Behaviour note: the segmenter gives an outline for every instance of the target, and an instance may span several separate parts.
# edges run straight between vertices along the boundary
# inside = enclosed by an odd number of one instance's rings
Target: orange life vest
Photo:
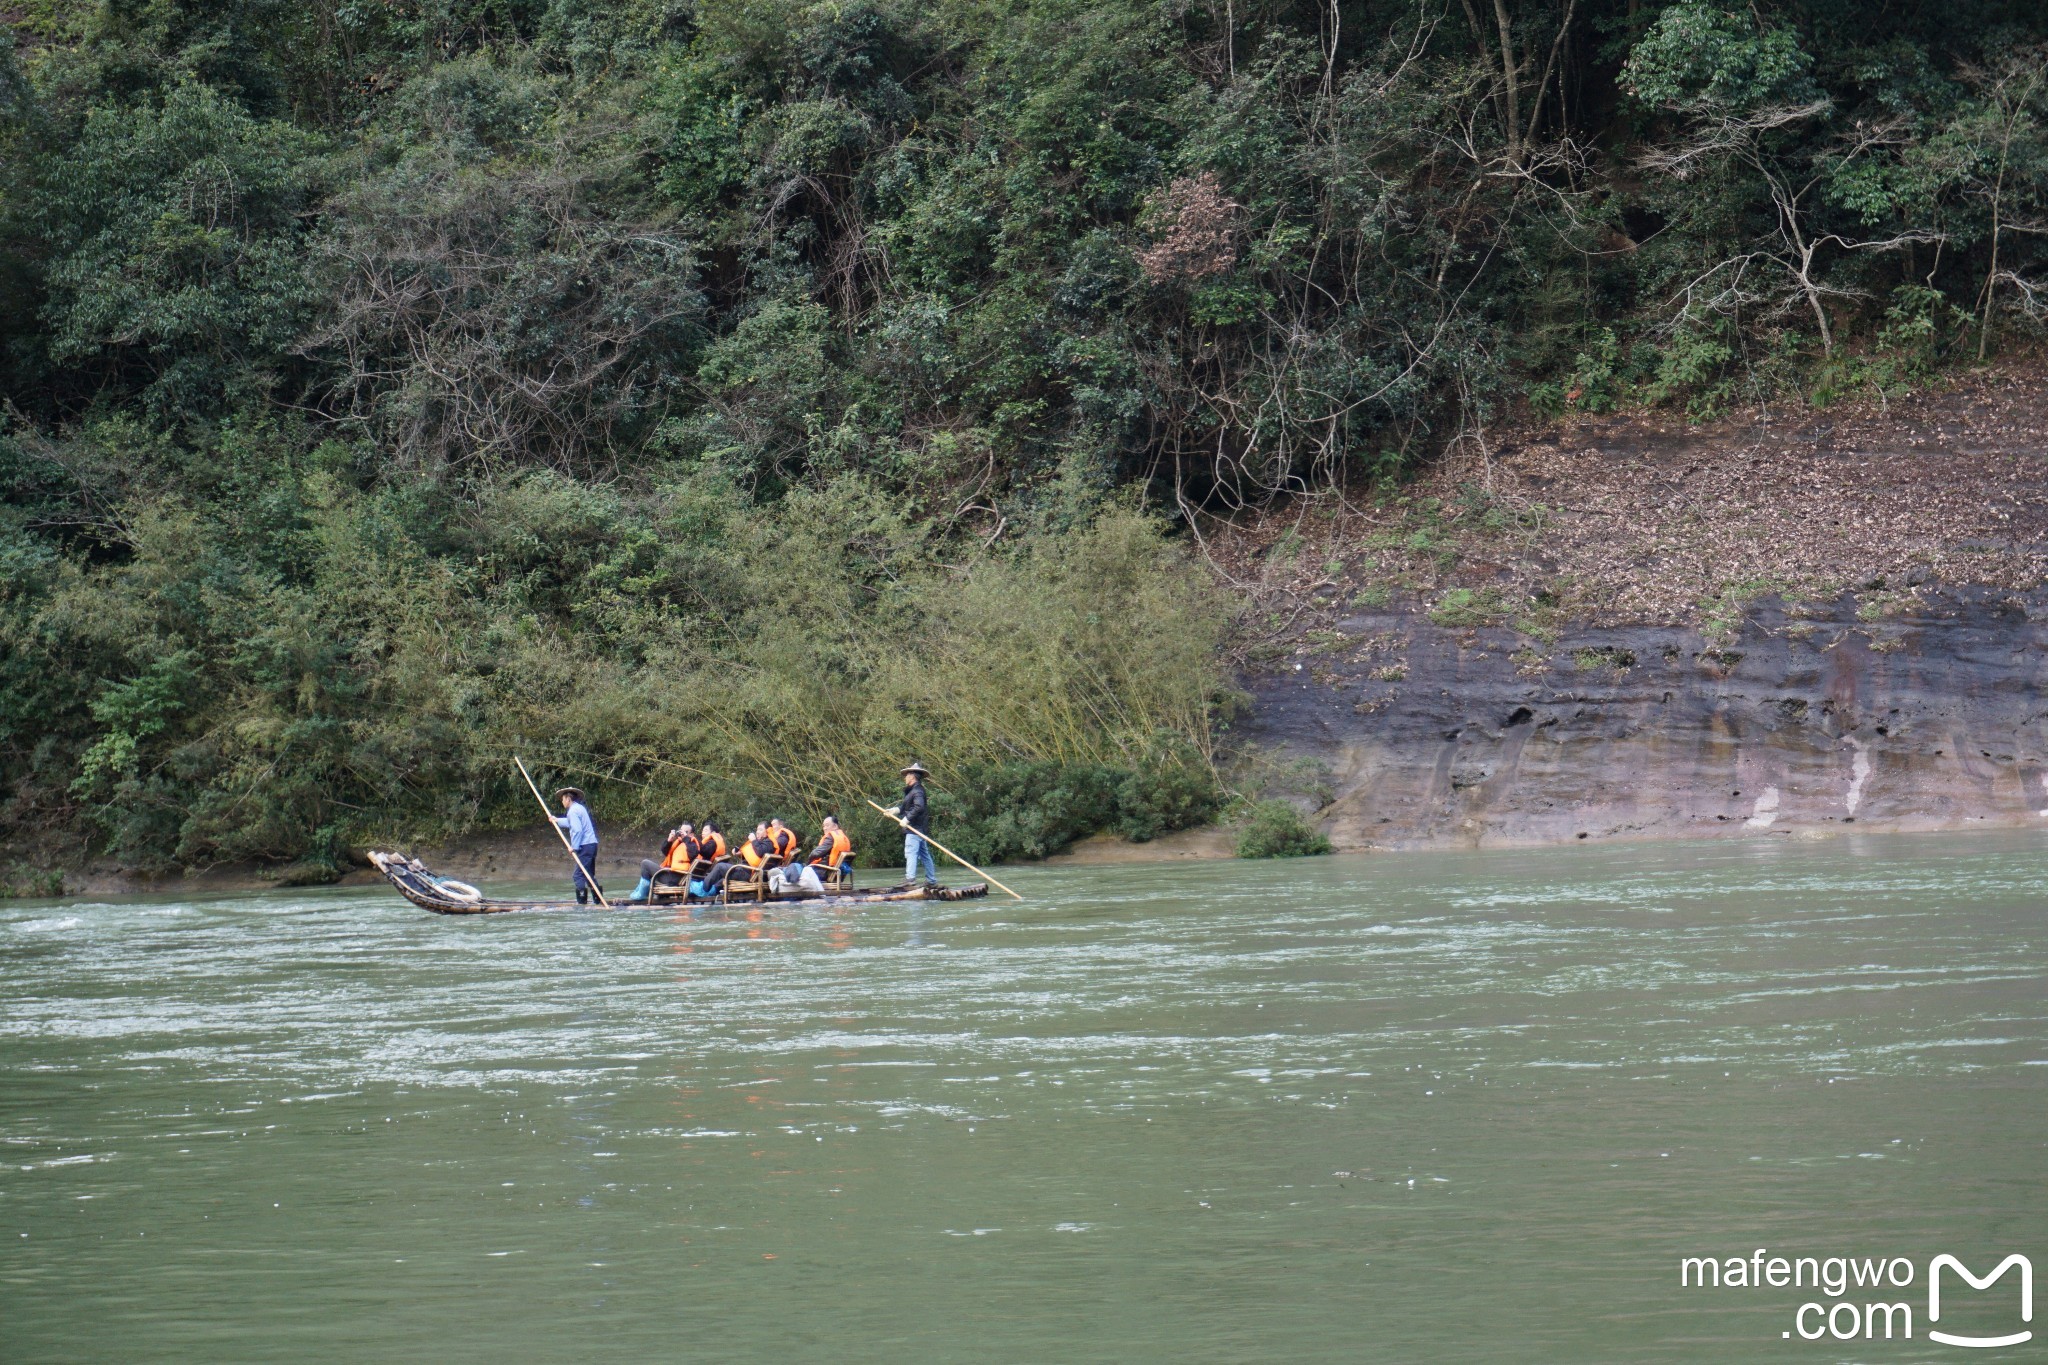
[[[722,834],[714,830],[708,832],[700,844],[700,852],[702,856],[709,858],[715,862],[725,860],[728,855],[728,845]]]
[[[793,862],[800,852],[800,840],[794,831],[785,825],[779,829],[771,828],[769,835],[774,847],[774,851],[786,862]]]
[[[850,840],[843,830],[837,830],[821,836],[821,843],[829,840],[829,846],[821,856],[813,859],[813,864],[836,869],[853,852]]]
[[[740,848],[740,854],[750,866],[757,869],[761,867],[768,856],[775,852],[775,843],[772,838],[764,836],[747,840]]]
[[[687,873],[698,856],[701,846],[694,836],[683,836],[671,844],[663,865],[665,870]]]

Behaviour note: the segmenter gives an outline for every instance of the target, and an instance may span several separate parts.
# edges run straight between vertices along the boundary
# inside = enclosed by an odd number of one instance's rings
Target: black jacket
[[[905,790],[903,797],[899,804],[899,816],[904,822],[921,835],[928,835],[930,822],[929,804],[924,784],[920,782]]]

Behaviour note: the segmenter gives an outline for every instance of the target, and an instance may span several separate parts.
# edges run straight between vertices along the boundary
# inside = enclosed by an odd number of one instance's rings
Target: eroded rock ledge
[[[1510,627],[1444,628],[1411,611],[1364,612],[1341,618],[1310,657],[1289,659],[1244,679],[1255,701],[1238,734],[1277,758],[1305,758],[1326,768],[1328,801],[1315,813],[1339,848],[1415,848],[1702,836],[1758,837],[1843,828],[1910,830],[2048,822],[2048,678],[2043,675],[2048,592],[1930,585],[1881,621],[1865,619],[1853,594],[1790,609],[1773,597],[1752,603],[1736,631],[1712,639],[1689,626],[1566,628],[1546,647]]]

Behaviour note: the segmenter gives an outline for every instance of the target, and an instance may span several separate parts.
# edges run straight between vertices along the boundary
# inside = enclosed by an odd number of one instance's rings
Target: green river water
[[[1016,870],[1027,900],[844,910],[433,917],[378,889],[0,904],[0,1361],[1168,1360],[1808,1361],[2043,1360],[2043,1342],[1974,1353],[1927,1340],[1925,1265],[1947,1251],[1981,1273],[2010,1251],[2048,1262],[2048,837],[2014,833],[1331,858],[1290,863]],[[1912,1341],[1784,1337],[1813,1288],[1681,1288],[1681,1257],[1751,1255],[1909,1257]],[[2018,1304],[2012,1276],[1981,1295],[1951,1281],[1940,1327],[2010,1332]]]

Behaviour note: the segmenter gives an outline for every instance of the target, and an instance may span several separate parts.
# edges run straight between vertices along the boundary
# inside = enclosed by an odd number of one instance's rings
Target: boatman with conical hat
[[[585,795],[579,787],[565,787],[555,792],[566,814],[555,821],[564,831],[575,860],[575,868],[572,878],[575,897],[578,904],[588,904],[594,893],[600,893],[595,877],[598,838],[593,819],[585,803]]]
[[[928,887],[937,885],[937,874],[928,839],[930,822],[928,795],[923,780],[930,775],[921,763],[914,762],[901,770],[904,786],[904,796],[900,803],[887,812],[906,824],[905,840],[906,884],[917,884],[921,869],[923,883]]]

